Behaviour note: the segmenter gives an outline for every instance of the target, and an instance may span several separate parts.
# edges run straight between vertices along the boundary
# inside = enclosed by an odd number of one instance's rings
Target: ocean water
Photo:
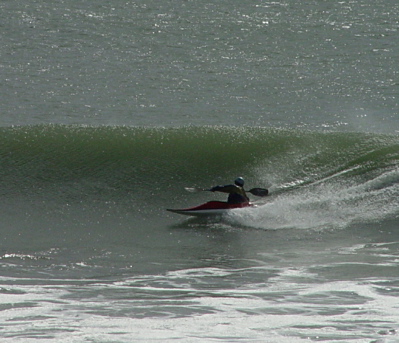
[[[293,1],[152,1],[3,0],[0,4],[0,195],[0,334],[1,342],[87,342],[100,343],[151,342],[327,342],[386,343],[399,342],[399,69],[398,58],[399,2],[391,0]],[[250,197],[257,207],[234,210],[222,218],[206,219],[187,218],[164,211],[168,208],[193,206],[209,200],[224,200],[224,194],[186,192],[184,187],[208,187],[231,182],[238,176],[246,178],[246,188],[265,187],[271,191],[267,198]]]

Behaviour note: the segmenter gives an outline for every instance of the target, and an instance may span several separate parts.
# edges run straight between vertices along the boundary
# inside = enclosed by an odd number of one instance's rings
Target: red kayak
[[[179,214],[191,216],[209,216],[222,215],[227,213],[231,210],[234,209],[254,206],[252,203],[248,202],[235,204],[231,204],[226,202],[218,201],[210,201],[208,202],[194,207],[182,209],[166,209],[168,211]]]

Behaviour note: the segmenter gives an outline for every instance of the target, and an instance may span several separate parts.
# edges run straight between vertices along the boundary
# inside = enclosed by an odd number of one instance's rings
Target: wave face
[[[283,227],[318,227],[342,225],[358,221],[380,220],[384,218],[397,218],[399,193],[399,141],[397,136],[391,135],[356,133],[327,133],[247,127],[242,128],[213,126],[169,128],[121,127],[94,127],[44,125],[6,128],[0,128],[0,182],[2,198],[11,206],[41,202],[51,212],[50,204],[84,204],[88,207],[110,202],[128,211],[134,208],[151,217],[154,213],[171,206],[193,205],[208,198],[210,194],[200,194],[196,197],[185,193],[184,186],[208,187],[217,184],[229,182],[239,175],[246,177],[248,187],[268,187],[272,194],[256,209],[236,211],[230,219],[236,224],[271,229]]]

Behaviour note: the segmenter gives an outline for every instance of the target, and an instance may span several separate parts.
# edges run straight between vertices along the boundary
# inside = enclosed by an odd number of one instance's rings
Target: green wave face
[[[336,190],[353,186],[363,193],[385,189],[389,201],[397,203],[397,185],[399,181],[399,140],[397,136],[359,133],[327,133],[247,127],[242,128],[217,126],[168,128],[120,127],[91,127],[44,125],[0,129],[0,184],[3,197],[8,198],[17,195],[28,197],[40,197],[46,201],[69,199],[71,201],[107,198],[123,203],[138,204],[145,202],[146,206],[169,207],[170,202],[195,201],[184,193],[184,186],[197,186],[206,188],[218,184],[228,183],[238,176],[242,176],[247,180],[247,187],[269,187],[271,192],[270,200],[288,196],[292,197],[309,190],[313,194],[318,194],[327,188]],[[199,195],[198,200],[203,200],[206,195]]]

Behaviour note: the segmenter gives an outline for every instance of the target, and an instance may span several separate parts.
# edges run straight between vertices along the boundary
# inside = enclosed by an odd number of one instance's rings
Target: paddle
[[[248,192],[256,196],[263,197],[267,196],[269,192],[268,191],[267,189],[261,188],[253,188],[246,192]],[[212,189],[205,189],[193,187],[185,187],[185,190],[191,192],[212,191],[210,190]]]

